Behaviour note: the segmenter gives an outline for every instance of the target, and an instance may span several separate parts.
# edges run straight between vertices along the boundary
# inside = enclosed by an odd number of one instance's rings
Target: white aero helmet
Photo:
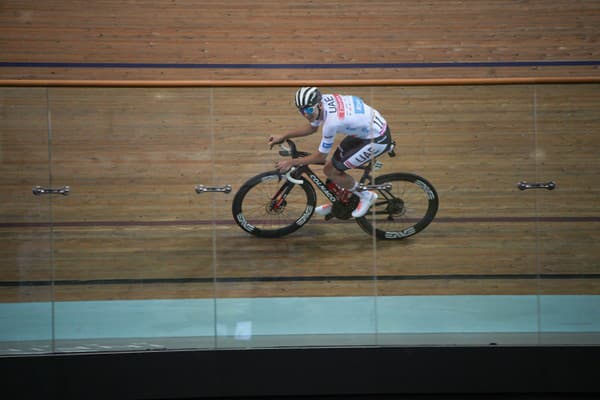
[[[320,90],[316,87],[302,87],[296,92],[295,99],[295,103],[296,107],[300,109],[317,105],[321,100],[322,96]]]

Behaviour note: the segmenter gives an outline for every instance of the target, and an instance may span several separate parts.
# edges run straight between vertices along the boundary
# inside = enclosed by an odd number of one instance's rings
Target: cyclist
[[[295,97],[295,104],[299,111],[308,121],[307,125],[279,136],[269,136],[268,141],[271,147],[290,138],[312,135],[322,126],[322,138],[317,152],[304,157],[279,161],[276,165],[280,172],[286,172],[293,166],[312,164],[324,164],[324,174],[338,185],[356,194],[360,200],[352,215],[355,219],[365,215],[377,198],[377,194],[370,191],[357,191],[358,184],[352,176],[345,172],[349,169],[356,168],[385,152],[392,142],[389,128],[385,120],[378,111],[369,106],[360,98],[356,96],[335,94],[322,94],[317,87],[303,87],[297,90]],[[333,146],[336,133],[347,134],[335,151],[331,160],[327,161],[327,156]],[[325,217],[331,213],[332,207],[330,203],[316,208],[314,212]]]

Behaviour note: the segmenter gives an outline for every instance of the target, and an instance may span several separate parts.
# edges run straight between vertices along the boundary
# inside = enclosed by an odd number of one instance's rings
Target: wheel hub
[[[267,213],[271,215],[275,215],[282,214],[287,204],[286,200],[280,199],[275,199],[273,200],[272,200],[267,204],[265,208]]]
[[[387,214],[388,213],[390,218],[394,215],[399,216],[403,216],[406,212],[406,208],[404,207],[404,203],[401,199],[395,198],[387,200],[389,201],[388,202],[386,209]]]

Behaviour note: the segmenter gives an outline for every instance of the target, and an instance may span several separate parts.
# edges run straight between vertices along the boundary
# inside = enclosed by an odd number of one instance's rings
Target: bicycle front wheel
[[[438,195],[433,185],[423,178],[413,174],[403,173],[394,173],[380,176],[375,179],[375,184],[390,183],[392,187],[388,190],[378,190],[378,198],[376,202],[365,216],[356,220],[363,230],[370,234],[375,234],[378,239],[397,240],[409,237],[425,229],[433,220],[437,212],[439,203]]]
[[[316,203],[316,194],[313,187],[306,180],[300,185],[289,182],[278,171],[270,171],[253,177],[244,184],[235,195],[232,205],[232,211],[235,222],[245,231],[256,236],[266,238],[276,238],[292,233],[304,225],[312,216]]]

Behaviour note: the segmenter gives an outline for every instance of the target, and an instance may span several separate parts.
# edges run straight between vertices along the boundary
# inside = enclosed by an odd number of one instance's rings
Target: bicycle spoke
[[[258,236],[277,237],[297,229],[310,218],[315,203],[314,191],[310,185],[294,185],[281,180],[277,174],[265,173],[249,180],[235,197],[233,207],[234,218],[243,229]]]
[[[414,234],[429,224],[437,212],[437,196],[433,188],[421,178],[410,174],[390,174],[385,177],[387,183],[391,184],[392,188],[388,190],[379,190],[380,197],[372,208],[363,219],[357,221],[366,232],[375,232],[379,238],[390,239],[401,239]]]

